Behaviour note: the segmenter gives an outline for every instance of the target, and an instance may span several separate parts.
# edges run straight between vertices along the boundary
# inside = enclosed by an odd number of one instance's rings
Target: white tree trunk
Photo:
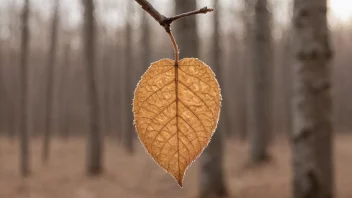
[[[334,190],[332,144],[333,139],[332,134],[332,112],[331,89],[331,63],[332,53],[329,40],[329,33],[327,25],[327,0],[295,0],[294,3],[294,51],[295,61],[293,78],[294,82],[293,115],[292,143],[293,155],[293,190],[294,198],[332,198],[334,194]]]

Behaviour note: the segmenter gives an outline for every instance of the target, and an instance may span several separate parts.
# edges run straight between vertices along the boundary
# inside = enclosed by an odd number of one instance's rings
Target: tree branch
[[[173,35],[171,31],[171,23],[181,18],[198,14],[206,14],[206,13],[214,11],[212,8],[205,7],[198,10],[188,12],[184,13],[171,17],[166,17],[163,15],[157,10],[146,0],[134,0],[139,4],[140,4],[142,8],[152,16],[160,25],[164,27],[165,30],[169,35],[173,44],[175,53],[175,66],[179,65],[178,64],[179,58],[179,50],[177,44]]]
[[[171,21],[171,23],[176,20],[181,18],[193,15],[200,14],[206,14],[206,13],[214,11],[214,9],[206,7],[205,7],[201,8],[201,9],[189,12],[180,14],[169,18],[167,19]]]
[[[206,13],[214,11],[212,8],[205,7],[198,10],[192,11],[185,13],[180,14],[172,17],[166,17],[163,15],[157,10],[146,0],[134,0],[139,4],[140,4],[143,9],[147,12],[162,26],[163,26],[166,31],[166,32],[170,33],[172,31],[171,30],[170,26],[172,22],[181,18],[198,14],[206,14]]]
[[[161,14],[146,0],[136,0],[137,3],[140,4],[143,9],[147,12],[157,21],[161,24],[163,20],[165,20],[166,17]]]

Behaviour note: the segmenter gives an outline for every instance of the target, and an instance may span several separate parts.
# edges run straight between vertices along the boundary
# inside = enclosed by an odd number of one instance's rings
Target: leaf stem
[[[178,66],[179,58],[179,49],[175,39],[171,31],[171,29],[169,33],[168,31],[168,33],[170,37],[174,48],[175,58],[175,66]]]

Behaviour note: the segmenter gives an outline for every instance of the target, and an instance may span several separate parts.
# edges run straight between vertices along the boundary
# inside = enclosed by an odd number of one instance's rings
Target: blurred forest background
[[[213,68],[221,85],[223,98],[220,122],[216,133],[223,140],[221,145],[203,153],[201,157],[212,156],[217,163],[204,164],[200,158],[186,172],[184,188],[179,188],[174,180],[151,159],[139,142],[133,123],[132,104],[134,88],[150,64],[162,58],[173,58],[173,48],[166,31],[133,0],[49,0],[0,0],[0,198],[109,198],[115,197],[132,198],[220,197],[263,198],[306,197],[315,198],[352,198],[352,91],[352,55],[352,3],[348,0],[234,0],[154,0],[150,1],[162,14],[169,16],[198,9],[205,6],[214,7],[216,12],[184,18],[177,21],[171,26],[181,51],[180,57],[197,57]],[[306,83],[311,79],[317,87],[310,90],[314,95],[310,99],[306,89],[294,92],[295,83],[299,88],[301,79]],[[302,104],[319,112],[302,116],[299,105],[293,105],[295,100],[300,101],[308,97]],[[314,51],[314,41],[323,43],[321,50]],[[327,6],[328,25],[324,21]],[[309,123],[300,129],[300,123]],[[332,106],[330,102],[329,91],[331,91]],[[308,58],[307,50],[313,51]],[[314,103],[319,103],[323,106],[316,107]]]

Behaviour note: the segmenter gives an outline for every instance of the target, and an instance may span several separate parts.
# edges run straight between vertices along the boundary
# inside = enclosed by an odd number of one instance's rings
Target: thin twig
[[[214,9],[206,7],[205,7],[201,8],[201,9],[189,12],[180,14],[172,17],[170,17],[167,19],[172,21],[170,22],[172,22],[178,19],[189,16],[199,14],[206,14],[206,13],[214,11]]]

